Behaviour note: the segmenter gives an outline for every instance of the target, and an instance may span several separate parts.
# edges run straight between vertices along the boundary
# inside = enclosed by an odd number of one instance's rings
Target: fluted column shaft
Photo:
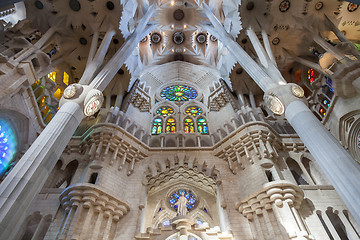
[[[360,200],[360,189],[358,185],[360,181],[360,167],[353,159],[350,155],[331,134],[318,120],[303,102],[299,101],[293,101],[288,106],[285,112],[285,115],[292,126],[318,163],[333,185],[340,196],[347,206],[357,222],[360,222]]]
[[[47,178],[51,172],[70,139],[73,133],[82,120],[82,110],[78,103],[68,102],[61,107],[59,111],[39,136],[5,179],[0,188],[0,239],[12,239],[12,235],[17,232],[17,228],[21,225],[17,223],[25,217],[26,210],[34,197],[38,194]]]

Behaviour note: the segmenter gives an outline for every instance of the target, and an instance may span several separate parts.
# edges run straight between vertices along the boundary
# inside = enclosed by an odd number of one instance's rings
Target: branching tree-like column
[[[314,115],[307,106],[302,88],[295,84],[287,84],[282,77],[272,78],[277,74],[272,67],[267,69],[265,64],[271,64],[271,57],[263,56],[261,60],[264,68],[260,67],[231,37],[225,30],[222,25],[211,11],[207,5],[203,4],[203,11],[210,21],[213,26],[205,25],[206,30],[214,35],[226,46],[229,51],[242,67],[265,93],[264,100],[269,109],[275,113],[280,115],[285,114],[288,120],[333,185],[340,196],[347,206],[357,222],[360,222],[360,189],[358,185],[360,181],[360,167],[351,156],[330,133]],[[256,41],[250,29],[247,33],[252,37],[255,49],[263,54],[263,47],[260,42]],[[270,74],[266,72],[272,71]]]
[[[144,16],[140,21],[135,31],[125,42],[122,46],[94,79],[89,86],[80,84],[89,84],[91,79],[87,77],[79,84],[72,84],[64,91],[64,95],[60,102],[60,108],[58,112],[9,174],[2,183],[0,187],[0,239],[12,239],[22,224],[18,224],[24,219],[28,207],[33,199],[40,191],[59,158],[84,116],[89,116],[95,113],[101,107],[103,99],[102,92],[135,48],[140,40],[152,30],[153,26],[147,26],[149,20],[153,15],[155,11],[155,6],[151,5]],[[89,61],[93,66],[94,60],[97,64],[97,69],[102,63],[103,56],[106,52],[113,33],[110,28],[105,38],[105,42],[101,46],[93,61]],[[89,70],[87,76],[93,75]]]

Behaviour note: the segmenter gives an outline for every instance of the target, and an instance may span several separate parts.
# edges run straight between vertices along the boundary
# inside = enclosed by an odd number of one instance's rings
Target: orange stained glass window
[[[192,119],[190,118],[186,118],[184,121],[184,129],[185,133],[193,133],[195,132],[194,127],[194,123]]]
[[[174,118],[170,118],[167,120],[166,127],[166,132],[168,133],[172,133],[176,132],[176,122]]]

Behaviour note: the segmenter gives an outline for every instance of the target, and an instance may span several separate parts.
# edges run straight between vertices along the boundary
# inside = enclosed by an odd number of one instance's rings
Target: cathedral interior
[[[66,240],[218,240],[360,240],[360,0],[350,0],[76,0],[1,0],[0,5],[0,240],[15,240],[61,239]]]

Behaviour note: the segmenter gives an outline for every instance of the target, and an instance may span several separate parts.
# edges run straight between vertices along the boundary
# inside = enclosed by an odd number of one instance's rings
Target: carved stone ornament
[[[63,95],[65,99],[69,99],[75,96],[75,95],[77,91],[76,86],[75,84],[72,84],[68,86],[64,91]]]
[[[273,95],[264,95],[264,102],[266,105],[274,114],[281,115],[284,113],[285,109],[283,104],[278,97],[277,97]]]
[[[292,93],[297,97],[300,98],[304,97],[304,91],[300,86],[296,85],[292,85],[291,88]]]
[[[95,89],[92,89],[88,94],[85,101],[84,108],[84,113],[86,116],[90,116],[94,115],[97,111],[99,111],[102,105],[104,99],[102,93],[99,91]]]

